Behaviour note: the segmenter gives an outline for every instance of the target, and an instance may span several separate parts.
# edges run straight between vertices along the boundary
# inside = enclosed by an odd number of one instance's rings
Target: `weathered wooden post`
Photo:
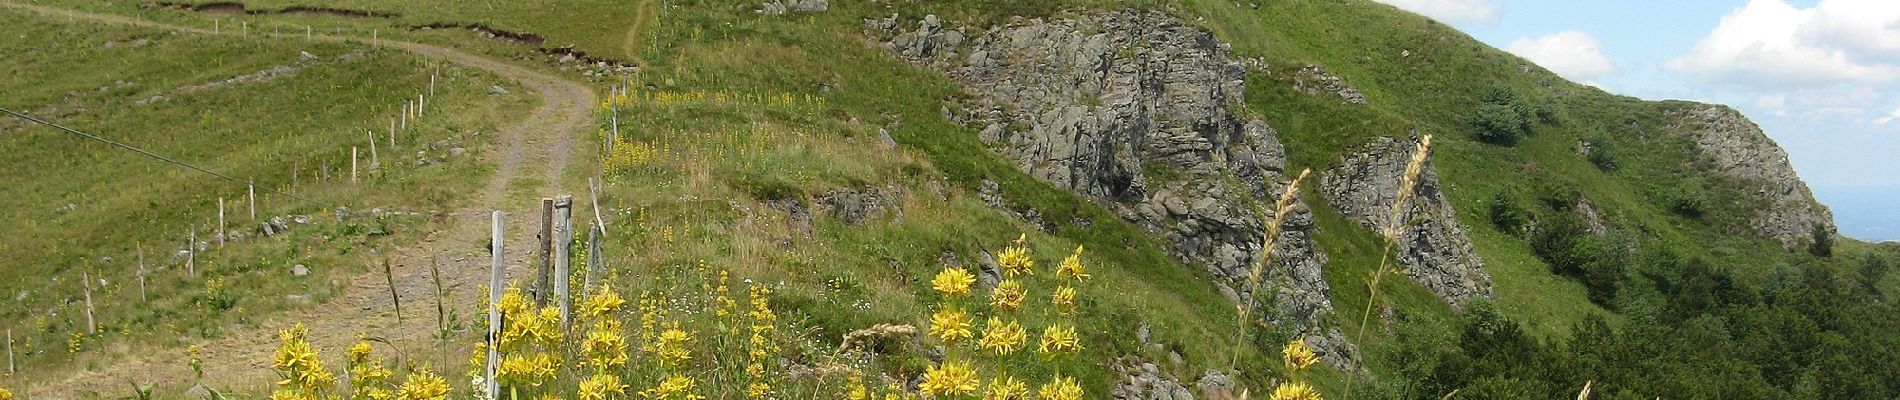
[[[218,203],[218,212],[217,216],[218,226],[216,230],[218,246],[222,248],[225,243],[226,234],[225,229],[225,199],[220,196]]]
[[[311,27],[307,25],[306,28],[306,41],[307,41],[311,40],[312,36],[311,31]]]
[[[87,326],[86,324],[88,334],[97,334],[97,330],[94,315],[94,310],[91,293],[92,292],[91,283],[89,276],[89,271],[82,270],[82,280],[84,290],[85,312]]]
[[[605,226],[604,221],[601,216],[599,204],[599,195],[601,188],[597,183],[593,177],[589,177],[588,182],[590,193],[590,198],[596,225],[600,229],[602,236],[606,235]]]
[[[399,129],[403,130],[407,130],[407,125],[410,103],[406,101],[400,114],[399,121]]]
[[[369,135],[369,146],[372,159],[371,168],[376,169],[380,167],[379,153],[377,149],[376,141],[373,130],[366,130]]]
[[[551,252],[552,242],[553,198],[542,198],[542,205],[542,229],[539,236],[541,261],[539,278],[536,288],[536,294],[537,306],[546,307],[551,293],[552,256]]]
[[[357,163],[358,157],[358,148],[353,146],[351,153],[351,183],[354,184],[358,182],[358,167]]]
[[[422,94],[418,94],[416,105],[415,113],[417,118],[419,119],[426,105],[426,97]],[[433,83],[433,77],[432,80]]]
[[[503,295],[504,281],[504,215],[502,211],[497,210],[492,213],[492,225],[490,251],[492,263],[489,290],[488,354],[486,361],[486,376],[485,381],[489,400],[498,400],[499,385],[496,379],[497,367],[499,362],[498,341],[501,330],[501,316],[497,306]]]
[[[588,239],[587,268],[585,275],[583,295],[594,292],[595,277],[600,268],[599,238],[596,234],[599,226],[590,224],[590,228],[588,231]]]
[[[144,254],[142,248],[142,243],[137,245],[138,259],[138,267],[137,276],[139,280],[140,287],[141,301],[145,302],[149,301],[147,295],[146,284],[148,272],[146,267]]]
[[[7,332],[6,344],[8,356],[8,368],[9,374],[17,374],[18,371],[14,359],[13,340],[12,331],[9,327],[6,332]]]
[[[554,224],[554,292],[561,317],[563,331],[567,331],[570,314],[571,304],[570,287],[570,265],[571,257],[569,245],[572,241],[571,216],[572,200],[571,196],[564,195],[557,198],[555,203]]]
[[[247,197],[250,219],[254,221],[257,219],[255,189],[254,178],[247,181]]]
[[[195,276],[195,254],[197,250],[196,247],[196,234],[197,228],[195,225],[190,231],[187,246],[187,254],[186,267],[188,276]]]

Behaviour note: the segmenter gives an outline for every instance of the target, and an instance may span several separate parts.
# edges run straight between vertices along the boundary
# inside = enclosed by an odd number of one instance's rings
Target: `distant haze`
[[[1868,186],[1864,187],[1815,187],[1815,194],[1817,198],[1832,209],[1841,233],[1846,236],[1867,241],[1887,241],[1900,240],[1900,199],[1896,199],[1892,194],[1900,192],[1900,187],[1892,186]]]

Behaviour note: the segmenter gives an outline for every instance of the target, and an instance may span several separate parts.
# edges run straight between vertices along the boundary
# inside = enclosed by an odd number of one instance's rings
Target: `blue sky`
[[[1742,111],[1788,151],[1796,171],[1832,209],[1844,235],[1869,240],[1900,239],[1900,0],[1818,0],[1644,1],[1622,0],[1567,1],[1553,0],[1375,0],[1441,20],[1491,45],[1521,55],[1572,80],[1592,84],[1615,93],[1650,99],[1679,99],[1727,104]]]

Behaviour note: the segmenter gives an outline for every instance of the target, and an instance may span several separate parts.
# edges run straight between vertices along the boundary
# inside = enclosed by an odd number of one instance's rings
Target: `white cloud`
[[[1725,16],[1714,30],[1687,53],[1664,63],[1665,68],[1688,75],[1701,83],[1757,89],[1778,89],[1831,84],[1881,84],[1900,80],[1900,66],[1883,60],[1900,60],[1900,16],[1900,3],[1889,0],[1824,0],[1813,8],[1798,8],[1780,0],[1751,0],[1748,4]]]
[[[1896,120],[1900,120],[1900,108],[1896,108],[1896,109],[1883,116],[1877,118],[1873,120],[1873,123],[1877,125],[1885,125]]]
[[[1569,30],[1534,38],[1520,38],[1511,43],[1507,50],[1551,70],[1568,79],[1586,81],[1615,73],[1615,68],[1602,53],[1600,41],[1583,31]]]
[[[1447,24],[1484,24],[1489,25],[1498,23],[1500,7],[1492,0],[1373,0],[1426,16]]]

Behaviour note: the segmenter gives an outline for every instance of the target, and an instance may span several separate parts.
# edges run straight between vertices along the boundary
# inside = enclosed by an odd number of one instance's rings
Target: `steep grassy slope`
[[[270,41],[116,26],[0,8],[0,21],[19,39],[0,46],[10,61],[0,68],[0,92],[8,93],[4,106],[257,183],[257,218],[250,217],[245,186],[8,116],[1,124],[0,163],[10,172],[0,179],[8,194],[0,196],[1,256],[8,260],[0,285],[8,300],[0,314],[14,334],[17,362],[34,377],[58,376],[70,366],[110,364],[110,354],[130,348],[188,342],[226,334],[228,327],[250,325],[280,310],[326,300],[339,293],[339,282],[367,269],[365,254],[415,239],[411,232],[432,227],[428,214],[455,203],[488,172],[471,164],[500,119],[534,101],[527,96],[488,96],[483,90],[500,82],[474,71],[428,63],[411,55],[354,45],[315,43],[276,47]],[[431,72],[440,71],[425,121],[414,121],[390,149],[385,127],[405,98],[428,90]],[[276,194],[271,189],[330,204],[421,213],[409,216],[372,216],[363,210],[339,210]],[[94,279],[91,300],[99,333],[87,335],[82,273]],[[225,244],[215,238],[219,198],[225,199],[227,231],[244,237]],[[261,239],[257,227],[274,216],[289,223],[288,235]],[[181,252],[194,228],[201,246],[190,278]],[[361,183],[350,184],[350,149],[360,147]],[[381,165],[371,167],[367,129],[377,130]],[[292,277],[292,265],[307,265],[310,276]],[[150,275],[141,283],[137,263],[143,258]],[[466,153],[449,156],[452,147],[465,147]],[[308,215],[307,226],[289,216]],[[417,165],[422,153],[433,165]]]
[[[947,258],[971,267],[1025,231],[1039,262],[1050,264],[1080,245],[1096,277],[1081,286],[1082,310],[1076,319],[1086,347],[1079,357],[1048,364],[1018,359],[983,365],[1027,376],[1072,375],[1098,396],[1125,377],[1110,367],[1130,356],[1158,364],[1164,376],[1190,385],[1206,371],[1238,368],[1238,381],[1260,393],[1283,372],[1275,359],[1288,334],[1270,330],[1246,343],[1235,343],[1234,310],[1201,269],[1173,262],[1153,237],[1087,200],[1028,175],[985,147],[974,131],[943,118],[944,100],[967,96],[945,77],[908,66],[862,37],[862,19],[897,14],[907,22],[938,14],[950,24],[980,27],[1020,17],[1058,17],[1121,7],[1161,8],[1212,31],[1243,57],[1259,57],[1269,66],[1247,76],[1247,109],[1278,130],[1293,166],[1326,170],[1375,137],[1407,138],[1414,131],[1438,137],[1434,161],[1446,192],[1496,284],[1495,298],[1484,305],[1529,333],[1528,345],[1577,343],[1573,328],[1598,323],[1670,338],[1654,321],[1675,319],[1674,278],[1682,267],[1626,258],[1616,294],[1593,299],[1592,288],[1555,270],[1530,234],[1490,223],[1497,198],[1540,222],[1564,218],[1585,198],[1609,228],[1603,240],[1706,263],[1750,288],[1791,288],[1808,271],[1848,272],[1867,254],[1895,252],[1862,243],[1843,242],[1829,258],[1789,250],[1748,233],[1747,216],[1762,204],[1713,200],[1692,215],[1677,210],[1677,198],[1740,199],[1738,184],[1710,174],[1672,112],[1691,105],[1620,97],[1570,82],[1430,20],[1367,1],[1274,1],[1261,4],[1189,0],[1180,2],[1005,1],[839,2],[825,13],[766,16],[748,2],[619,2],[364,2],[262,1],[245,5],[254,11],[313,5],[396,15],[366,18],[301,15],[269,17],[273,27],[328,26],[429,40],[544,64],[522,46],[571,47],[587,55],[641,64],[628,96],[598,109],[602,136],[619,129],[618,152],[600,155],[608,238],[603,244],[618,288],[667,293],[708,283],[694,272],[721,268],[773,288],[776,307],[792,321],[804,355],[825,354],[845,333],[884,322],[926,327],[937,296],[927,282]],[[1315,210],[1336,312],[1329,321],[1360,343],[1372,380],[1324,369],[1314,376],[1329,395],[1436,398],[1463,386],[1420,383],[1449,373],[1439,359],[1476,358],[1503,364],[1534,362],[1446,350],[1470,342],[1473,317],[1454,309],[1407,279],[1386,279],[1376,300],[1366,291],[1367,277],[1383,263],[1384,240],[1310,194],[1303,197]],[[1474,140],[1471,117],[1486,94],[1500,89],[1536,103],[1552,117],[1510,147]],[[256,69],[294,53],[294,49],[185,45],[148,58],[170,61],[231,58],[230,72]],[[1603,391],[1630,396],[1710,390],[1679,381],[1756,378],[1764,373],[1702,374],[1668,363],[1645,370],[1676,379],[1646,387],[1627,385]],[[423,70],[371,50],[376,67],[334,72],[353,87],[412,85]],[[1365,95],[1364,106],[1294,88],[1308,66],[1320,66]],[[347,131],[342,115],[365,111],[367,92],[313,93],[291,86],[270,89],[351,106],[305,123]],[[873,366],[880,372],[912,377],[932,364],[930,350],[900,346]],[[205,26],[206,14],[112,2],[76,6]],[[410,30],[428,24],[483,26],[546,38],[539,44],[486,39],[460,32]],[[270,107],[252,107],[257,116],[191,124],[189,114],[163,122],[225,133],[262,128]],[[1589,379],[1635,380],[1573,367],[1548,380],[1562,385],[1514,392],[1526,396],[1569,390]],[[88,71],[79,54],[33,58],[61,64],[20,69],[22,76],[65,68]],[[1614,149],[1615,168],[1606,168],[1575,150],[1580,140]],[[287,261],[258,255],[259,262],[221,261],[258,275],[276,274]],[[49,103],[69,89],[22,78],[29,99]],[[99,236],[74,248],[123,250],[129,236]],[[15,254],[51,263],[63,257],[50,242]],[[485,118],[519,99],[497,105],[479,101],[457,118]],[[415,183],[467,181],[459,172],[423,172]],[[158,310],[153,320],[203,321],[203,314]],[[166,192],[170,199],[200,210],[213,198]],[[297,255],[295,236],[257,253]],[[173,233],[195,215],[152,218]],[[271,160],[261,149],[257,159],[219,157],[236,168]],[[995,182],[1002,209],[985,203],[984,182]],[[438,358],[461,357],[461,346],[444,345],[430,350]],[[714,381],[710,393],[735,395],[745,388]],[[0,316],[40,315],[37,302]],[[1891,277],[1874,283],[1874,294],[1895,292]],[[38,35],[52,37],[59,24],[37,21]],[[801,381],[800,388],[829,394],[823,381]],[[32,346],[56,348],[58,337],[41,335]],[[295,292],[308,288],[261,286],[260,293]],[[472,84],[459,94],[466,102],[486,84]],[[0,214],[6,221],[40,221],[36,216]],[[73,324],[70,295],[58,314]],[[58,362],[60,352],[44,350],[39,362]],[[185,85],[194,76],[154,73]],[[609,126],[609,107],[619,108],[618,127]],[[345,254],[320,254],[311,260],[344,260]],[[336,196],[376,195],[336,188]],[[1054,318],[1032,317],[1023,321],[1035,327]],[[723,351],[705,342],[702,357]],[[42,203],[6,209],[48,209]],[[1034,220],[1011,214],[1033,209]]]

